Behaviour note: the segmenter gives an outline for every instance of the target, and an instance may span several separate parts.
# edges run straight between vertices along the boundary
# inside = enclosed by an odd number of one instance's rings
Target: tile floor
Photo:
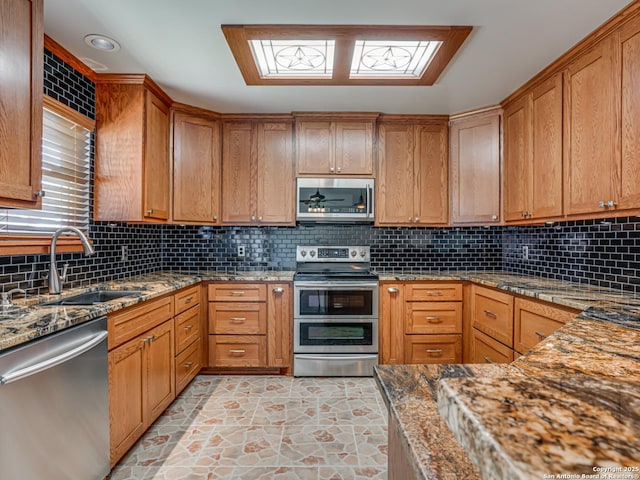
[[[111,480],[289,479],[294,480],[387,479],[387,412],[373,378],[299,378],[271,376],[198,376],[112,471]]]

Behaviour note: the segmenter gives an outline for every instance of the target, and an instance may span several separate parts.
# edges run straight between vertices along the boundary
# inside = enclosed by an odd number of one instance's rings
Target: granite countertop
[[[584,478],[640,478],[640,302],[636,296],[591,286],[501,273],[460,273],[435,276],[419,274],[384,275],[381,279],[393,281],[408,280],[469,280],[481,284],[583,310],[578,316],[510,365],[427,366],[423,365],[385,365],[376,367],[376,377],[393,419],[401,426],[402,439],[412,456],[416,478],[433,479],[466,478],[501,479]]]
[[[0,352],[15,346],[116,311],[172,292],[205,281],[272,281],[283,282],[293,280],[293,271],[220,272],[205,271],[196,273],[190,272],[161,272],[142,275],[94,285],[88,288],[65,289],[61,295],[44,295],[15,300],[15,308],[0,310]],[[138,291],[142,293],[96,305],[88,306],[58,305],[43,305],[49,302],[86,292],[96,290],[127,290]]]

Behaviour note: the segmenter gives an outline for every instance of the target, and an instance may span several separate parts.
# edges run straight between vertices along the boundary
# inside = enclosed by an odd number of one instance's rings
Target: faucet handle
[[[60,278],[61,282],[64,282],[66,279],[67,272],[70,264],[66,263],[63,265],[62,275],[61,273]]]
[[[15,288],[7,292],[3,292],[0,294],[1,296],[1,303],[3,307],[7,307],[13,305],[12,302],[12,295],[15,293],[20,293],[25,295],[26,297],[26,293],[25,290],[19,288]]]

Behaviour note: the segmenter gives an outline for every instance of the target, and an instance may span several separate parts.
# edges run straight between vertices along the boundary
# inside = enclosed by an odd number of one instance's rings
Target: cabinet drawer
[[[132,307],[122,312],[108,316],[108,348],[112,349],[137,336],[173,317],[174,307],[173,297],[166,297],[161,299],[148,301],[143,303],[139,306]]]
[[[405,333],[410,334],[462,334],[462,302],[407,302],[406,307],[406,316]]]
[[[575,317],[577,312],[559,309],[543,303],[530,301],[522,299],[515,299],[514,326],[514,349],[520,353],[524,353],[548,336],[567,322]]]
[[[472,333],[472,346],[471,344],[472,359],[471,363],[511,363],[514,359],[513,351],[509,348],[490,337],[473,328]]]
[[[474,286],[473,291],[472,320],[472,326],[508,346],[513,347],[513,297],[510,295],[484,288]]]
[[[179,314],[200,303],[200,285],[183,290],[175,295],[175,313]]]
[[[411,283],[407,283],[405,289],[405,295],[406,301],[462,301],[462,284],[445,284],[435,283],[431,284]]]
[[[266,284],[227,283],[221,284],[208,284],[208,297],[209,301],[221,301],[244,302],[266,301]]]
[[[266,315],[267,307],[265,303],[223,303],[213,302],[209,304],[209,333],[214,334],[238,334],[251,335],[266,334],[267,314]]]
[[[462,359],[462,339],[460,335],[405,335],[405,359],[407,363],[429,364],[440,363],[461,363]]]
[[[196,341],[176,357],[175,364],[176,395],[177,394],[182,391],[187,385],[197,374],[201,368],[202,347],[202,343],[200,339]]]
[[[196,306],[180,314],[175,317],[176,345],[175,350],[178,354],[181,352],[197,338],[200,336],[200,306]]]
[[[216,367],[249,367],[266,366],[266,336],[217,335],[209,335],[209,365]]]

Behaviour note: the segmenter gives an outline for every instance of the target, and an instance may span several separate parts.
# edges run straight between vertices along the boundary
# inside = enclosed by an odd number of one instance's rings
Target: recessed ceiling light
[[[91,34],[84,37],[84,41],[90,46],[99,50],[109,52],[115,52],[120,50],[120,46],[117,41],[109,37],[103,35],[97,34]]]

